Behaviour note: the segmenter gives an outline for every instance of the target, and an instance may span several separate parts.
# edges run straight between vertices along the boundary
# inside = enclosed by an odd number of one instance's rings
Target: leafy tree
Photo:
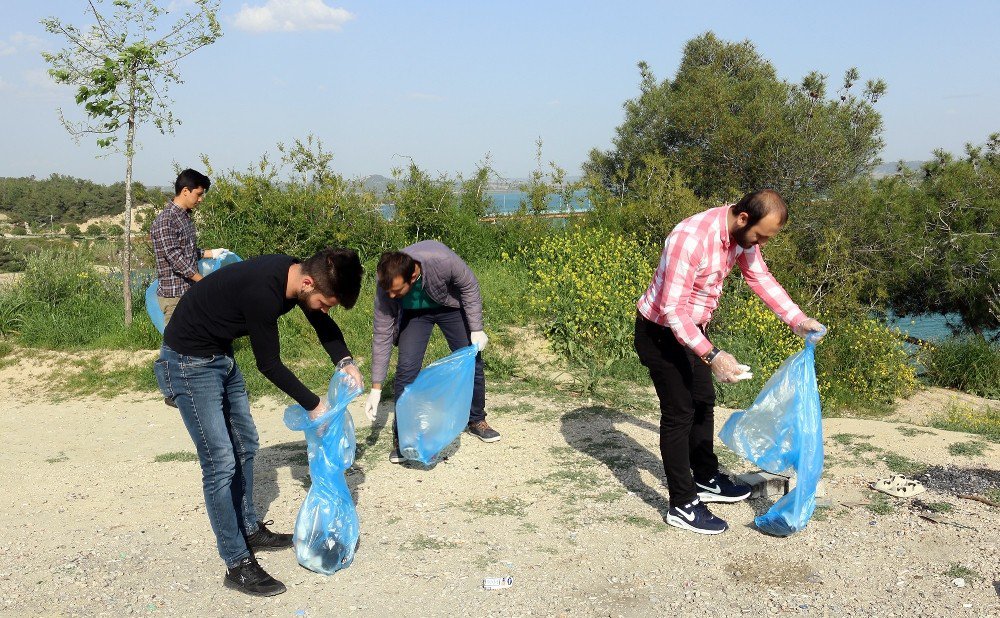
[[[76,238],[81,236],[81,230],[79,226],[71,223],[65,226],[64,233],[68,236],[72,238]]]
[[[86,235],[94,237],[95,236],[100,236],[102,232],[101,226],[95,223],[91,223],[93,224],[88,225],[85,231]]]
[[[610,151],[593,150],[584,170],[596,176],[609,191],[625,195],[647,167],[649,155],[659,155],[682,173],[697,196],[714,200],[732,199],[750,190],[771,187],[782,193],[790,203],[822,194],[874,168],[881,146],[882,119],[872,105],[884,94],[886,86],[881,80],[869,80],[860,97],[852,90],[860,77],[856,69],[848,70],[836,98],[827,98],[827,77],[813,71],[797,85],[779,79],[772,64],[760,56],[750,41],[727,43],[710,32],[688,41],[675,78],[658,81],[645,61],[638,64],[641,78],[639,97],[625,102],[625,120],[617,129]]]
[[[101,149],[114,148],[124,154],[126,163],[123,269],[123,292],[126,327],[132,322],[131,267],[132,250],[130,233],[133,201],[132,188],[132,169],[138,127],[151,121],[161,132],[170,132],[177,121],[170,111],[171,101],[167,95],[169,85],[182,82],[176,68],[181,59],[218,39],[223,33],[216,16],[220,0],[193,0],[194,7],[175,22],[165,25],[164,20],[169,11],[150,0],[113,0],[111,14],[98,9],[104,0],[88,0],[85,10],[96,22],[84,30],[53,17],[41,21],[47,31],[66,39],[66,47],[55,53],[44,52],[43,57],[51,66],[49,72],[56,82],[76,87],[76,104],[82,105],[87,119],[78,123],[67,120],[60,111],[60,119],[76,140],[85,134],[98,134],[97,144]],[[124,144],[118,143],[124,132]]]
[[[966,326],[980,336],[987,329],[1000,328],[1000,193],[1000,133],[993,133],[984,146],[967,145],[964,157],[958,158],[939,150],[934,153],[934,159],[923,166],[923,176],[911,194],[907,209],[896,209],[888,223],[898,248],[893,254],[890,300],[893,310],[901,314],[958,313]]]
[[[588,226],[597,227],[636,237],[644,247],[661,247],[667,235],[681,220],[704,209],[704,205],[691,190],[678,170],[669,164],[663,155],[649,154],[643,157],[642,172],[631,180],[629,192],[624,193],[616,192],[591,176],[583,181],[588,185],[591,210],[586,214]]]

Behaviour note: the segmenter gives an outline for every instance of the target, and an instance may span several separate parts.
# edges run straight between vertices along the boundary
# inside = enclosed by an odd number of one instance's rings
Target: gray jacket
[[[400,250],[420,263],[424,291],[430,299],[444,306],[463,310],[471,331],[483,331],[482,300],[478,280],[465,262],[447,246],[435,240],[424,240]],[[399,300],[391,299],[380,286],[376,286],[372,354],[372,383],[382,383],[386,378],[393,345],[397,339],[401,308]]]

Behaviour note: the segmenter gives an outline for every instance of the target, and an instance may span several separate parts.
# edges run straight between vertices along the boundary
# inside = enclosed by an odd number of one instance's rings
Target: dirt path
[[[770,507],[765,500],[718,506],[714,511],[729,521],[732,529],[721,537],[704,537],[667,527],[661,521],[667,507],[658,452],[656,418],[585,405],[571,398],[539,399],[510,393],[489,395],[490,420],[503,434],[503,441],[489,446],[464,436],[448,460],[429,470],[388,464],[389,432],[368,425],[356,401],[351,410],[358,425],[359,456],[348,480],[355,492],[362,528],[361,546],[353,566],[328,578],[299,568],[291,551],[260,555],[261,563],[290,589],[273,599],[254,599],[221,588],[222,570],[203,506],[196,461],[154,462],[156,455],[194,450],[178,416],[153,393],[122,394],[114,398],[46,403],[23,378],[26,368],[14,365],[0,371],[0,466],[8,475],[0,501],[5,529],[0,541],[0,615],[357,616],[639,616],[666,615],[765,616],[784,614],[832,616],[1000,616],[998,537],[999,509],[934,491],[918,496],[923,502],[951,505],[944,517],[963,527],[918,518],[913,501],[877,500],[881,513],[849,504],[873,499],[867,483],[888,473],[887,462],[893,455],[931,464],[1000,470],[999,445],[987,444],[980,455],[954,456],[948,445],[980,441],[963,434],[869,420],[831,419],[825,422],[827,461],[824,486],[833,506],[819,511],[805,531],[785,539],[764,536],[752,527],[753,516]],[[282,403],[266,399],[253,407],[262,441],[257,467],[257,503],[276,529],[289,532],[308,483],[302,438],[281,425]],[[483,577],[512,575],[511,589],[484,592]],[[952,583],[964,574],[965,587]]]

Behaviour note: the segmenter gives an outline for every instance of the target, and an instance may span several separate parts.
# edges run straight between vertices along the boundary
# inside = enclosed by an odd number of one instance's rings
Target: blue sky
[[[836,2],[719,2],[460,1],[222,0],[220,15],[225,34],[218,42],[191,55],[179,67],[185,83],[171,87],[175,113],[184,123],[166,137],[148,126],[141,132],[135,170],[137,180],[162,186],[173,182],[173,164],[199,167],[199,155],[206,154],[217,169],[245,169],[265,153],[276,156],[275,143],[316,134],[334,154],[334,169],[350,177],[381,173],[412,160],[432,173],[469,173],[489,152],[495,170],[505,177],[524,177],[535,165],[535,139],[544,141],[543,157],[576,174],[592,147],[606,148],[622,118],[622,103],[637,94],[637,61],[646,60],[660,79],[674,74],[686,41],[710,29],[726,40],[750,39],[783,77],[796,82],[812,69],[828,74],[834,91],[845,69],[857,65],[864,79],[880,77],[888,81],[888,95],[878,103],[885,125],[883,160],[926,159],[935,147],[959,153],[966,142],[980,143],[1000,127],[999,2],[842,1]],[[0,0],[4,16],[0,26],[0,176],[67,174],[109,183],[124,178],[122,156],[102,156],[91,138],[76,144],[58,122],[58,106],[72,118],[81,118],[70,88],[51,84],[40,51],[56,49],[63,43],[43,31],[38,19],[49,16],[86,26],[82,0]]]

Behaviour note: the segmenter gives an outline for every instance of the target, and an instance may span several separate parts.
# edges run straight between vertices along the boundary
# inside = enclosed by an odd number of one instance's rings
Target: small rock
[[[964,579],[965,578],[958,577],[960,578],[955,578],[952,582],[953,585],[959,588],[961,588],[965,587],[966,583]]]

